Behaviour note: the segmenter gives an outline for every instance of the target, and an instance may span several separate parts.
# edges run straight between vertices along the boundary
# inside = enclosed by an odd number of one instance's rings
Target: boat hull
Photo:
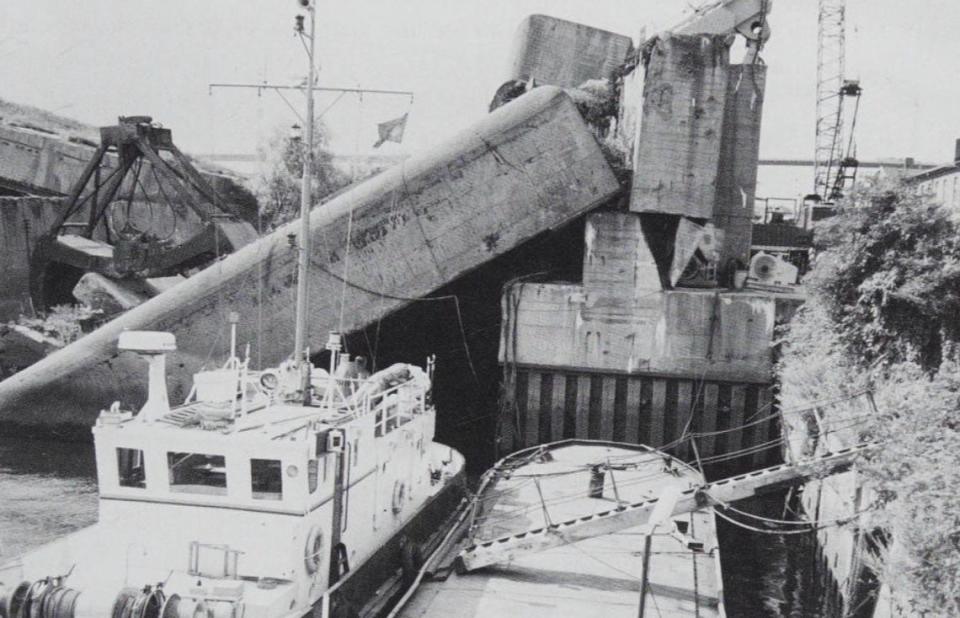
[[[461,468],[460,473],[450,479],[445,488],[425,503],[421,508],[394,536],[363,563],[346,575],[329,597],[328,612],[323,615],[324,599],[319,600],[306,615],[339,618],[354,617],[373,618],[383,615],[404,591],[403,584],[409,582],[415,574],[411,569],[420,569],[421,556],[426,557],[439,543],[444,531],[444,523],[462,506],[466,491],[466,475]],[[411,550],[404,547],[408,544],[412,544]],[[407,562],[411,556],[414,563]]]
[[[647,615],[724,617],[721,571],[713,511],[709,508],[686,515],[668,517],[650,538],[648,570],[644,563],[646,525],[613,526],[609,532],[538,551],[505,550],[503,562],[466,572],[462,556],[476,543],[502,544],[500,540],[532,530],[531,538],[547,524],[558,529],[557,522],[581,517],[585,520],[630,501],[662,496],[669,485],[704,482],[700,473],[664,453],[643,446],[593,441],[569,440],[520,451],[498,463],[486,476],[475,500],[458,510],[456,521],[391,614],[390,618],[437,618],[454,615],[467,618],[589,616],[637,616],[642,598],[647,606]],[[596,461],[618,470],[615,491],[608,478],[605,484],[590,478]]]

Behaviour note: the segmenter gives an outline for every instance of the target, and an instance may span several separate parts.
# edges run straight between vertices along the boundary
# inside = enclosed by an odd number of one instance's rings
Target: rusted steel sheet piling
[[[567,221],[614,196],[620,188],[597,143],[567,95],[553,87],[535,89],[427,153],[379,175],[316,208],[311,224],[313,246],[310,288],[310,342],[319,351],[329,329],[353,331],[406,304],[405,298],[420,297],[539,233]],[[155,329],[175,332],[180,350],[168,365],[171,400],[185,397],[191,374],[202,366],[221,362],[228,346],[226,315],[233,310],[240,313],[241,344],[250,343],[253,367],[274,364],[286,358],[292,350],[297,225],[293,223],[257,241],[0,384],[0,419],[29,424],[90,423],[97,411],[117,398],[132,407],[143,401],[146,369],[134,356],[116,353],[116,338],[124,329]]]

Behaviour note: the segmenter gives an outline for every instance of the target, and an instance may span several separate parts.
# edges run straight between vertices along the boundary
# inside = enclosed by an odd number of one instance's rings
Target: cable
[[[725,514],[718,509],[714,509],[714,514],[732,524],[747,530],[764,534],[773,535],[788,535],[807,534],[825,528],[843,524],[853,520],[863,511],[857,513],[852,516],[838,519],[833,523],[828,523],[821,525],[811,525],[810,528],[802,530],[772,530],[755,527],[736,520]]]
[[[871,509],[867,509],[858,512],[851,515],[824,520],[805,521],[801,520],[787,520],[767,517],[747,512],[732,506],[728,503],[714,497],[707,492],[706,495],[718,506],[728,511],[759,521],[775,525],[818,526],[822,526],[846,521],[858,516],[863,513],[867,512]]]
[[[782,438],[703,460],[713,463],[735,459],[776,447],[784,442]],[[532,511],[539,509],[540,504],[536,503],[503,512],[492,514],[480,521],[497,520],[501,521],[519,518]],[[536,476],[528,476],[526,481],[516,487],[506,488],[494,495],[478,499],[478,503],[494,502],[509,493],[518,491],[534,480]],[[555,506],[583,498],[583,492],[578,492],[559,495],[543,502],[547,506]],[[665,470],[658,470],[651,473],[639,476],[618,484],[622,488],[629,487],[647,482],[651,479],[665,474]],[[662,460],[662,456],[657,456],[653,460]],[[571,473],[584,471],[574,469]],[[512,478],[519,478],[515,474]]]
[[[737,459],[786,444],[787,440],[782,436],[771,440],[733,451],[702,459],[703,463],[718,463]],[[639,455],[613,456],[607,461],[616,460],[622,465],[635,465],[639,467],[642,463],[662,461],[664,455],[655,451],[643,453]],[[844,426],[831,428],[820,435],[826,436],[844,429],[869,422],[875,416],[866,414],[849,420]],[[701,434],[691,434],[686,438],[676,440],[672,443],[660,447],[660,450],[703,435],[713,435],[742,430],[745,426]],[[545,502],[548,505],[556,505],[582,497],[582,492],[556,496]],[[526,485],[529,481],[515,487],[504,489],[496,495],[478,499],[478,504],[499,500],[503,495],[512,491],[518,491]],[[533,505],[495,515],[498,519],[518,517],[533,509]],[[619,484],[622,488],[641,483],[664,472],[658,470],[654,473],[641,476]],[[583,468],[556,473],[550,475],[581,473]],[[757,424],[777,415],[772,414],[749,424]],[[539,456],[540,451],[535,449],[529,457]],[[627,460],[626,457],[639,457],[634,460]],[[523,475],[514,475],[510,478],[519,478]],[[527,462],[519,462],[515,465],[522,465]],[[536,478],[532,475],[525,478],[531,479]],[[496,467],[490,470],[501,470]]]
[[[738,521],[724,514],[720,510],[714,509],[714,514],[724,520],[734,525],[747,530],[759,533],[773,535],[789,535],[808,534],[819,529],[814,527],[803,530],[792,530],[776,531],[759,528]]]
[[[452,300],[454,305],[465,354],[471,373],[478,387],[481,383],[477,373],[475,367],[466,337],[458,296],[450,295],[416,298],[399,296],[373,290],[351,281],[346,278],[335,273],[312,258],[311,263],[324,273],[344,283],[345,285],[373,296],[404,302],[426,302]]]

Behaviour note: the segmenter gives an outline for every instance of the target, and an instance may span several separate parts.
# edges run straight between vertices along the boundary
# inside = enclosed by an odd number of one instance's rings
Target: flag
[[[372,147],[377,148],[387,141],[390,141],[398,143],[402,142],[403,137],[408,114],[404,114],[403,116],[383,123],[378,123],[378,129],[379,139]]]

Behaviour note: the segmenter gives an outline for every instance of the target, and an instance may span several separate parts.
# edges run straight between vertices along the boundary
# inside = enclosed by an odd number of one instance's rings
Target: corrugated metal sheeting
[[[499,450],[504,453],[539,444],[567,438],[613,440],[659,447],[671,444],[686,434],[704,434],[695,439],[698,453],[693,453],[688,441],[674,452],[692,460],[698,454],[703,460],[748,449],[742,457],[731,462],[762,466],[779,460],[779,422],[776,416],[771,385],[732,383],[663,376],[603,374],[528,367],[510,367],[505,379],[506,395],[500,415]]]

